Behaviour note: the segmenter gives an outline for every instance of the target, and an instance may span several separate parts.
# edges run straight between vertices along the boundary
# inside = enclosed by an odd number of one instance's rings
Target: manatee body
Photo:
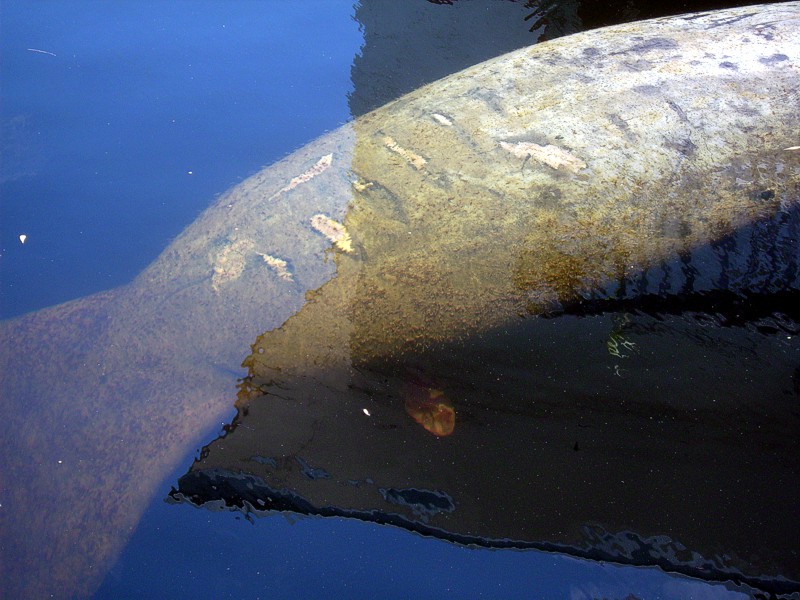
[[[800,465],[792,450],[800,425],[786,391],[800,355],[798,346],[676,321],[656,323],[623,315],[583,326],[582,336],[550,330],[535,317],[573,310],[588,300],[636,297],[639,282],[666,263],[681,269],[684,289],[698,289],[692,264],[705,254],[719,256],[715,289],[734,290],[738,273],[767,256],[790,288],[798,289],[800,184],[798,54],[797,3],[672,18],[590,32],[512,53],[427,86],[353,123],[354,146],[344,174],[325,170],[318,185],[346,185],[347,210],[332,217],[343,229],[316,233],[336,266],[336,277],[306,295],[306,304],[280,327],[258,336],[245,363],[249,376],[240,384],[234,432],[211,444],[180,483],[175,500],[255,511],[288,510],[387,522],[446,539],[492,546],[536,547],[662,568],[782,594],[800,585],[800,564],[788,539],[800,530],[790,501]],[[656,330],[645,357],[623,362],[636,345],[624,332]],[[751,355],[741,366],[742,378],[717,379],[738,357],[732,349]],[[705,352],[677,353],[681,337],[705,339]],[[661,377],[625,377],[619,370],[635,362],[642,373],[660,372]],[[289,203],[309,192],[300,185],[285,193]],[[307,464],[326,475],[309,478]],[[606,342],[591,347],[606,327]]]
[[[789,39],[796,25],[796,5],[772,7],[788,20],[748,24],[762,9],[652,21],[644,34],[638,23],[564,39],[508,54],[423,88],[354,123],[355,149],[346,159],[352,190],[344,223],[356,249],[336,252],[337,278],[314,295],[313,301],[277,332],[268,333],[259,362],[302,371],[321,361],[320,353],[343,350],[347,361],[409,351],[560,307],[612,282],[621,282],[666,259],[710,243],[797,203],[799,155],[796,128],[800,96],[794,84],[796,43]]]
[[[588,293],[798,204],[799,177],[800,4],[794,2],[635,23],[586,33],[511,53],[431,84],[324,137],[243,182],[218,200],[130,285],[2,323],[2,414],[8,435],[0,441],[0,472],[3,478],[2,585],[11,598],[89,594],[121,548],[155,488],[200,432],[223,417],[234,398],[238,364],[247,356],[252,385],[239,388],[240,405],[251,402],[271,380],[318,373],[340,380],[352,367],[375,359],[397,359],[436,343],[466,339],[480,331],[568,305]]]

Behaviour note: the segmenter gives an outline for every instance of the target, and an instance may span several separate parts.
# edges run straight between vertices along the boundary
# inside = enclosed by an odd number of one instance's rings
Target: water
[[[634,568],[535,551],[478,549],[423,537],[395,527],[375,525],[352,519],[307,517],[281,513],[249,522],[240,515],[166,505],[159,499],[150,506],[117,565],[112,569],[95,597],[102,598],[186,597],[197,598],[296,598],[301,597],[384,598],[531,598],[614,598],[697,599],[748,598],[743,594],[685,577],[668,576],[656,568]]]
[[[2,3],[2,170],[0,218],[0,316],[7,318],[125,284],[138,275],[215,197],[250,174],[360,113],[420,84],[487,57],[533,41],[526,28],[510,29],[484,14],[502,15],[503,23],[518,23],[530,10],[508,3],[463,3],[459,8],[424,4],[417,15],[424,27],[444,11],[454,11],[454,51],[439,47],[426,72],[368,67],[368,57],[380,65],[393,48],[372,25],[357,22],[373,2],[356,12],[348,2],[301,3],[91,3],[67,7],[58,2]],[[212,440],[232,414],[231,409],[214,424],[195,431],[172,472],[158,485],[116,563],[98,578],[97,598],[180,597],[538,597],[743,598],[731,589],[664,573],[656,569],[624,567],[538,551],[489,550],[448,543],[395,528],[348,519],[276,515],[249,521],[238,515],[163,502],[204,444]],[[462,42],[464,29],[479,24],[504,32],[502,43],[492,43],[499,32],[492,30],[469,52]],[[244,371],[223,374],[228,385]],[[92,530],[101,531],[106,524],[97,520]]]
[[[235,2],[220,6],[211,2],[123,3],[111,7],[90,1],[67,7],[60,2],[24,3],[5,2],[3,6],[3,169],[2,244],[0,316],[8,317],[128,283],[222,191],[322,133],[349,120],[350,63],[364,41],[347,3],[310,2],[301,11],[282,2],[263,3]],[[28,48],[53,52],[56,56],[32,52]],[[17,241],[20,234],[28,235],[24,246]]]

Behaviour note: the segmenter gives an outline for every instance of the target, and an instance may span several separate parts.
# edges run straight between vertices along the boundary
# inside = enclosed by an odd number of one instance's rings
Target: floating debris
[[[293,281],[293,275],[289,270],[287,261],[264,253],[258,253],[270,268],[274,270],[280,279],[287,281]]]
[[[27,239],[27,235],[25,234],[20,234],[19,236],[19,240],[21,244],[25,244],[25,243]]]
[[[352,241],[350,235],[342,224],[322,214],[316,214],[311,219],[311,224],[314,229],[321,233],[342,251],[347,253],[352,252]]]
[[[54,53],[49,51],[33,48],[27,48],[28,51],[41,54],[49,55],[54,57],[58,56]]]
[[[626,351],[629,352],[635,350],[636,346],[634,342],[630,341],[622,334],[618,332],[612,332],[607,341],[607,349],[610,355],[620,358],[626,358],[630,355],[622,352]]]
[[[452,126],[452,121],[443,115],[442,115],[438,113],[433,113],[432,118],[440,124],[446,126]]]
[[[567,170],[575,173],[587,167],[586,163],[568,152],[556,146],[552,145],[541,146],[531,142],[525,142],[509,143],[501,140],[500,147],[520,158],[525,158],[530,157],[549,166],[554,169],[558,170],[562,167]]]
[[[327,154],[318,160],[317,163],[305,172],[291,179],[289,183],[270,197],[269,200],[273,200],[278,196],[295,188],[300,185],[309,181],[329,168],[332,164],[332,154]]]
[[[384,136],[382,141],[387,148],[400,156],[408,162],[415,168],[419,170],[423,169],[427,162],[425,158],[408,149],[401,147],[391,136]]]
[[[444,437],[453,433],[455,424],[455,411],[446,398],[442,390],[412,386],[412,392],[405,400],[404,404],[407,414],[429,432],[438,437]]]

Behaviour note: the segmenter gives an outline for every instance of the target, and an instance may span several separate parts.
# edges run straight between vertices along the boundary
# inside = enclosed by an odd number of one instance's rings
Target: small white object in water
[[[26,242],[27,236],[26,234],[20,234],[19,237],[20,242],[23,244]]]
[[[57,55],[52,52],[44,50],[33,48],[29,48],[26,50],[36,53],[48,55],[56,57],[55,56]]]
[[[371,415],[367,408],[364,408],[362,409],[365,415],[369,417]]]

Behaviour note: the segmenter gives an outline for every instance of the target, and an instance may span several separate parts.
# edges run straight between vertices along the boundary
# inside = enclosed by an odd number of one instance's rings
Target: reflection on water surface
[[[289,596],[308,595],[298,582],[310,578],[322,589],[350,584],[320,556],[306,563],[297,553],[261,583],[261,565],[226,563],[225,555],[262,553],[271,547],[273,556],[345,535],[362,536],[373,569],[355,574],[361,589],[404,551],[408,580],[423,581],[424,566],[409,557],[458,560],[468,593],[487,585],[469,576],[492,565],[561,578],[574,596],[661,593],[667,597],[790,589],[798,558],[786,541],[795,537],[797,393],[797,154],[786,154],[793,125],[763,135],[775,143],[764,149],[735,137],[741,121],[755,117],[740,97],[781,97],[782,59],[742,56],[737,78],[770,67],[778,74],[737,95],[715,94],[722,132],[710,146],[701,125],[707,88],[719,75],[717,58],[706,56],[658,87],[650,81],[669,42],[643,44],[626,39],[607,53],[584,53],[578,70],[566,45],[519,84],[501,68],[451,81],[471,88],[448,94],[428,90],[322,138],[228,192],[130,285],[3,323],[3,417],[11,435],[3,438],[3,584],[13,595],[90,594],[135,528],[137,533],[98,595],[119,598],[142,563],[177,595],[201,595],[232,580],[221,572],[211,586],[196,576],[226,564],[243,575],[236,584]],[[164,477],[210,425],[223,419],[236,395],[238,414],[225,436],[207,446],[170,500],[241,509],[249,516],[269,510],[356,517],[479,546],[531,548],[562,553],[491,554],[346,521],[306,519],[289,528],[264,519],[245,534],[226,516],[163,504]],[[155,565],[147,557],[167,555],[196,526],[214,557],[197,555],[187,572],[175,554]],[[615,82],[623,66],[630,90],[607,102],[583,96],[590,76]],[[705,583],[657,572],[592,563],[594,558],[703,577]],[[700,82],[689,76],[702,66],[714,75]],[[595,102],[608,110],[600,117],[584,114]],[[632,148],[657,148],[643,161]],[[375,585],[380,591],[392,586],[391,573]],[[436,589],[438,579],[407,594]],[[236,388],[242,357],[248,370]]]
[[[573,304],[547,319],[525,319],[456,341],[426,344],[423,350],[353,361],[296,372],[287,363],[272,364],[263,360],[270,333],[254,345],[250,374],[241,384],[238,415],[228,433],[208,446],[171,496],[177,500],[259,514],[275,510],[348,516],[397,525],[453,541],[490,546],[532,547],[633,564],[650,564],[712,580],[731,579],[769,588],[775,583],[759,581],[762,574],[792,572],[796,565],[794,538],[784,534],[794,521],[797,462],[796,380],[800,365],[798,302],[798,213],[795,209],[769,226],[761,223],[736,233],[740,243],[719,242],[728,251],[716,255],[706,247],[641,274],[639,280],[594,295],[590,302]],[[409,409],[409,397],[415,408],[445,397],[456,415],[452,436],[432,437],[415,423],[431,429]],[[728,280],[731,299],[759,290],[780,301],[763,314],[742,315],[735,304],[722,302],[720,282]],[[634,290],[673,290],[673,295],[647,295],[640,305]],[[768,242],[758,234],[763,230],[778,234]],[[687,283],[686,272],[696,274],[695,284]]]

